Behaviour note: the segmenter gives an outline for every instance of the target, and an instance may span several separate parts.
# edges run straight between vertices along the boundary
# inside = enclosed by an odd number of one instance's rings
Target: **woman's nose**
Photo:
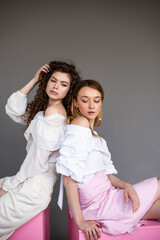
[[[56,89],[58,89],[59,83],[57,82],[55,82],[54,87]]]
[[[94,102],[92,100],[89,105],[89,106],[92,110],[95,106],[94,107]]]

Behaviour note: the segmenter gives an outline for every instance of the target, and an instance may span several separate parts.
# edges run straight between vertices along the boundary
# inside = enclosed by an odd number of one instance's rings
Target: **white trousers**
[[[51,200],[54,185],[57,179],[58,174],[56,172],[56,168],[55,163],[49,163],[49,170],[46,172],[35,176],[27,180],[14,189],[9,191],[0,198],[0,240],[6,240],[14,231],[25,223],[30,220],[42,211],[47,208]],[[0,179],[0,187],[4,183],[5,178]]]

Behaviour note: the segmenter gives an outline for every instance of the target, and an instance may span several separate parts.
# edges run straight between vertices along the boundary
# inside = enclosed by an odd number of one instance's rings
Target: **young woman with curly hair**
[[[0,240],[8,238],[14,231],[16,229],[31,219],[47,207],[50,202],[53,189],[57,176],[55,165],[64,132],[66,128],[66,117],[70,115],[70,106],[72,98],[72,93],[73,89],[80,80],[80,77],[74,65],[59,61],[51,61],[48,66],[47,63],[39,69],[32,80],[20,90],[12,94],[9,98],[6,105],[6,112],[15,122],[26,125],[26,130],[24,134],[27,141],[27,154],[17,174],[11,177],[0,179]],[[39,85],[36,94],[32,102],[27,104],[27,95],[38,83]]]

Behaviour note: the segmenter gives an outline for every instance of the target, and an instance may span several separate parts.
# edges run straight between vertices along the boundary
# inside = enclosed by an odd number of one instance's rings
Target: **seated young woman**
[[[102,121],[102,112],[101,110],[104,97],[104,92],[101,86],[97,81],[91,80],[84,80],[79,83],[74,90],[73,94],[72,111],[72,118],[68,119],[70,123],[67,128],[60,151],[60,156],[56,164],[57,172],[63,175],[66,192],[71,216],[73,217],[77,227],[85,233],[87,240],[100,238],[100,234],[99,227],[101,227],[103,232],[114,235],[126,233],[133,233],[144,223],[146,219],[160,219],[160,180],[155,177],[145,180],[132,186],[113,175],[118,173],[114,166],[105,140],[99,136],[94,130],[94,126],[100,126]]]
[[[17,174],[13,176],[0,179],[0,240],[5,240],[18,228],[41,212],[47,207],[51,200],[53,189],[57,178],[56,167],[55,163],[58,156],[62,138],[63,138],[67,122],[67,115],[70,115],[70,109],[73,89],[75,86],[81,79],[75,66],[66,62],[58,61],[51,61],[50,63],[43,66],[38,70],[32,80],[31,80],[21,89],[13,93],[9,98],[6,105],[6,112],[13,121],[25,125],[26,129],[24,134],[27,141],[27,154]],[[37,84],[38,86],[34,100],[27,104],[27,97],[29,93]],[[13,155],[13,161],[17,161],[16,160]]]

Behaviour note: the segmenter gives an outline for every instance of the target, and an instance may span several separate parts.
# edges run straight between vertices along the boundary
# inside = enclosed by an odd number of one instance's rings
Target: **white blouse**
[[[103,170],[105,171],[105,174],[117,174],[117,170],[115,168],[111,159],[111,155],[108,149],[106,142],[103,138],[95,137],[92,134],[90,128],[83,127],[78,125],[71,125],[73,124],[67,126],[67,129],[62,144],[60,151],[59,150],[60,155],[57,160],[56,166],[57,172],[63,174],[61,175],[69,176],[76,181],[79,188],[85,185],[89,182],[96,172]]]
[[[66,118],[62,115],[56,113],[45,117],[44,112],[40,111],[35,116],[26,130],[24,134],[27,141],[27,147],[26,145],[27,154],[17,174],[11,177],[7,177],[2,186],[5,191],[16,188],[19,184],[23,182],[27,179],[31,177],[46,171],[49,169],[49,162],[56,162],[59,155],[59,149],[61,145],[62,138],[64,137],[64,133],[66,129]],[[26,115],[27,99],[27,95],[17,91],[10,96],[7,102],[6,107],[6,113],[16,122],[23,124],[25,124]]]

